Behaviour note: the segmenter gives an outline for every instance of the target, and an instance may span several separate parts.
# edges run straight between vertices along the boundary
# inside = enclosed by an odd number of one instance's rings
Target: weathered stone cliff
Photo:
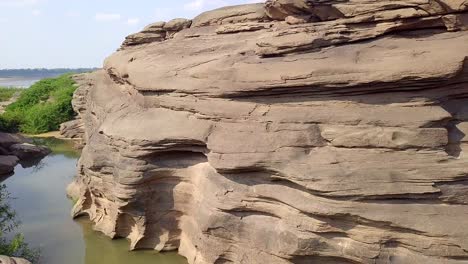
[[[79,175],[68,190],[80,199],[74,209],[74,216],[89,215],[96,229],[112,237],[129,238],[132,248],[148,248],[158,250],[177,250],[193,263],[468,263],[468,139],[468,30],[468,0],[411,0],[403,1],[371,0],[273,0],[263,4],[229,7],[204,13],[191,21],[182,19],[154,24],[127,38],[120,50],[107,59],[103,70],[77,77],[80,87],[75,95],[74,106],[84,123],[86,144],[79,165]]]

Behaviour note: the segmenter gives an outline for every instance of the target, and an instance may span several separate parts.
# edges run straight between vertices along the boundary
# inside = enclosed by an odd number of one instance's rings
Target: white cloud
[[[39,1],[40,0],[0,0],[0,7],[24,7],[36,5]]]
[[[33,16],[40,16],[42,13],[42,11],[40,10],[34,10],[31,12]]]
[[[95,19],[98,21],[116,21],[121,19],[121,15],[120,14],[112,13],[98,13],[95,15]]]
[[[126,24],[131,25],[131,26],[139,24],[140,20],[139,18],[131,18],[127,19],[127,20]]]

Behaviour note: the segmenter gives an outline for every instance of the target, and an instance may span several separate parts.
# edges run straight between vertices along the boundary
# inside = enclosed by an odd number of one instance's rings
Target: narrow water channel
[[[174,253],[160,254],[154,251],[142,251],[130,252],[127,240],[112,240],[97,232],[93,231],[91,223],[87,219],[71,220],[70,213],[73,204],[66,196],[66,186],[71,182],[76,170],[76,163],[80,154],[74,150],[71,142],[48,138],[47,143],[52,147],[53,153],[44,159],[38,164],[32,165],[28,168],[24,168],[20,165],[16,166],[15,174],[3,181],[12,197],[11,205],[17,214],[17,218],[22,222],[18,231],[23,234],[31,247],[38,247],[41,251],[41,263],[46,264],[175,264],[187,264],[186,259]]]

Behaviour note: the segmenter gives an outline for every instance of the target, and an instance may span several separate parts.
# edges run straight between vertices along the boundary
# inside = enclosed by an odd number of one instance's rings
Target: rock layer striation
[[[76,77],[79,86],[73,104],[83,123],[86,144],[79,165],[79,174],[68,190],[78,199],[73,216],[88,215],[95,224],[95,228],[111,237],[130,239],[132,249],[176,250],[193,263],[468,263],[468,158],[465,152],[468,148],[468,34],[468,1],[455,0],[369,1],[356,0],[340,1],[273,0],[262,4],[229,7],[207,12],[192,20],[176,20],[168,31],[165,23],[156,23],[126,40],[121,49],[106,60],[103,70]]]

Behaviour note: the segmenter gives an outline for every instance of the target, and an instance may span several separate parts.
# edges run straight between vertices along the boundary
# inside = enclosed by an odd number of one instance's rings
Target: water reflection
[[[72,220],[70,214],[72,202],[66,198],[65,188],[75,174],[75,168],[79,153],[73,150],[73,143],[55,139],[48,139],[42,142],[50,145],[54,152],[40,162],[29,167],[17,166],[14,176],[10,177],[3,182],[7,185],[7,189],[15,199],[10,202],[22,224],[19,231],[25,235],[26,240],[30,245],[41,249],[43,263],[52,264],[134,264],[181,264],[186,263],[185,259],[175,254],[159,254],[153,251],[146,251],[128,252],[128,242],[124,240],[113,241],[97,232],[92,231],[91,224],[83,218],[77,221]]]
[[[53,137],[50,137],[46,138],[32,138],[33,143],[39,145],[45,145],[49,147],[52,151],[52,153],[48,156],[55,156],[59,155],[64,156],[71,159],[78,160],[81,154],[79,150],[75,148],[75,143],[71,140],[66,140],[58,139]]]
[[[181,257],[174,253],[160,254],[155,251],[142,251],[130,252],[128,251],[129,245],[126,240],[111,240],[103,235],[92,230],[90,223],[84,218],[77,221],[82,226],[84,239],[86,246],[85,264],[108,263],[121,263],[144,264],[152,263],[163,264],[167,264],[186,263]]]

